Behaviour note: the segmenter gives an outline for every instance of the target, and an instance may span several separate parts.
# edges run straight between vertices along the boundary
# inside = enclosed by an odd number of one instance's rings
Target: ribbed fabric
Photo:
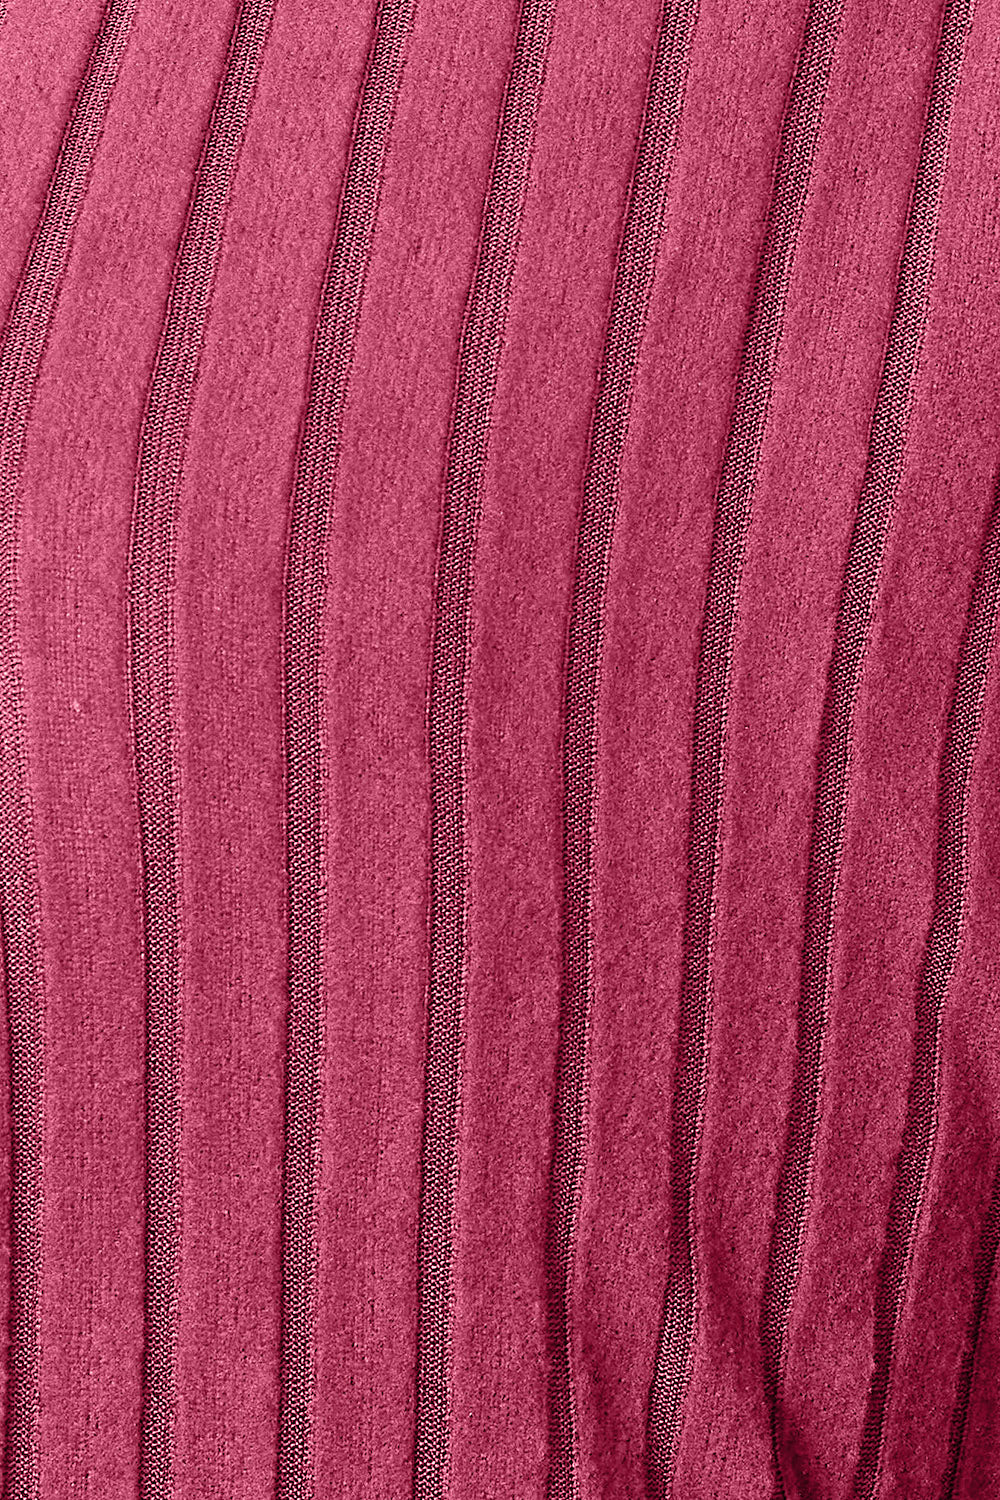
[[[9,1500],[412,1496],[414,1500],[968,1500],[1000,1494],[1000,1110],[1000,673],[1000,299],[1000,0],[632,0],[376,0],[356,6],[217,0],[196,8],[91,0],[50,8],[9,0],[0,19],[0,926],[2,939],[3,1489]]]
[[[284,681],[288,872],[288,1011],[282,1253],[282,1354],[278,1492],[283,1500],[303,1500],[316,1492],[313,1416],[316,1351],[317,1207],[324,1015],[325,793],[326,736],[324,727],[322,631],[327,583],[330,516],[335,494],[341,432],[366,271],[375,224],[381,178],[411,18],[411,5],[402,3],[380,9],[356,117],[312,351],[309,396],[297,454],[296,479],[289,526],[284,615],[285,672]]]

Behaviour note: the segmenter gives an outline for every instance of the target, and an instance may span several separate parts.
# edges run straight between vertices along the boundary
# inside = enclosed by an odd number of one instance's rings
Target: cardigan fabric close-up
[[[0,1027],[0,1406],[3,1500],[998,1500],[1000,1490],[1000,642],[1000,0],[8,0],[0,5]]]

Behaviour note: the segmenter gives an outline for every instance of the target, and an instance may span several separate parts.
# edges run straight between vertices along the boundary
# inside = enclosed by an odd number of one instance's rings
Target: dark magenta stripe
[[[917,994],[913,1065],[903,1134],[876,1288],[872,1369],[854,1493],[867,1500],[875,1493],[880,1469],[894,1353],[915,1240],[930,1173],[936,1135],[940,1081],[940,1039],[942,1018],[962,934],[968,887],[968,808],[970,785],[996,631],[998,598],[1000,594],[1000,510],[994,505],[971,598],[959,660],[940,774],[937,861],[934,907]],[[950,63],[957,77],[961,52]],[[952,44],[960,48],[960,35]]]
[[[780,1465],[780,1418],[787,1321],[797,1284],[819,1115],[824,1041],[827,1022],[834,923],[846,807],[854,706],[877,595],[880,571],[903,460],[914,376],[923,340],[933,270],[936,223],[951,112],[971,6],[968,0],[946,6],[918,168],[911,200],[891,326],[871,428],[867,464],[849,549],[821,725],[815,805],[807,886],[796,1058],[785,1154],[780,1174],[761,1319],[762,1354],[771,1412],[776,1494],[785,1495]]]
[[[238,13],[194,182],[147,399],[139,449],[129,560],[130,685],[143,866],[146,976],[146,1283],[140,1478],[142,1500],[169,1500],[174,1491],[178,1293],[182,1223],[181,1140],[182,1119],[181,948],[179,821],[179,776],[176,753],[174,631],[175,530],[193,396],[230,190],[272,12],[274,0],[247,0]]]
[[[9,1500],[37,1500],[39,1489],[39,1401],[44,1152],[44,978],[40,931],[40,901],[26,752],[21,654],[17,618],[20,517],[20,466],[33,393],[56,306],[78,214],[131,25],[135,0],[113,0],[107,5],[62,140],[42,211],[10,309],[0,346],[0,909],[10,1048],[12,1163],[7,1415],[4,1451],[4,1491]]]
[[[672,1106],[670,1176],[671,1226],[663,1317],[650,1396],[648,1427],[648,1494],[658,1500],[670,1497],[693,1353],[697,1316],[694,1205],[711,1033],[715,908],[725,770],[725,745],[732,654],[743,560],[790,279],[812,171],[841,14],[841,0],[811,0],[783,122],[766,228],[718,493],[697,676],[692,760],[688,879],[676,1072]]]
[[[627,437],[634,376],[641,346],[684,99],[690,45],[697,14],[697,0],[665,0],[660,19],[618,252],[594,408],[581,510],[567,658],[563,758],[563,856],[564,862],[563,979],[556,1089],[551,1198],[547,1244],[550,1347],[550,1464],[547,1491],[552,1500],[577,1500],[580,1490],[575,1383],[572,1349],[573,1285],[580,1199],[586,1162],[588,1094],[588,1039],[593,993],[593,877],[599,689],[603,648],[605,599],[617,509],[620,467]]]
[[[288,903],[288,1003],[282,1246],[281,1376],[277,1473],[278,1500],[310,1500],[315,1492],[312,1432],[316,1342],[317,1231],[316,1202],[320,1157],[319,1133],[325,982],[324,956],[325,868],[324,770],[325,766],[323,639],[329,530],[340,456],[340,436],[385,163],[413,11],[412,0],[384,0],[380,5],[355,119],[314,336],[307,405],[299,443],[287,542],[284,652]]]
[[[1000,1243],[1000,1164],[994,1174],[991,1195],[974,1264],[974,1295],[968,1330],[957,1377],[955,1399],[949,1436],[948,1459],[940,1492],[940,1500],[953,1500],[962,1462],[969,1408],[981,1336],[995,1279],[998,1247]]]
[[[438,560],[428,717],[431,800],[430,962],[419,1224],[417,1393],[413,1492],[417,1500],[438,1500],[446,1493],[449,1462],[450,1370],[459,1099],[466,961],[466,934],[469,878],[465,803],[467,692],[474,558],[493,399],[502,347],[555,0],[522,0],[515,43],[499,120],[491,174],[483,209],[475,272],[463,321],[446,467]]]

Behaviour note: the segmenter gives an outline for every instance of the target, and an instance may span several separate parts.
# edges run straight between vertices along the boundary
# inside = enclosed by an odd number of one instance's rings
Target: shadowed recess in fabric
[[[918,1227],[931,1168],[937,1128],[940,1082],[940,1041],[943,1013],[958,953],[966,905],[969,874],[968,847],[968,808],[971,778],[995,636],[1000,570],[1000,517],[994,505],[972,595],[960,654],[940,773],[937,860],[934,906],[918,989],[913,1064],[904,1128],[876,1286],[872,1369],[854,1494],[870,1500],[878,1480],[895,1346]]]
[[[284,662],[288,907],[288,999],[282,1225],[281,1374],[277,1470],[278,1500],[310,1500],[315,1492],[312,1420],[315,1378],[318,1249],[316,1211],[320,1155],[319,1134],[324,1005],[324,925],[326,903],[324,789],[325,766],[323,638],[328,567],[327,552],[341,448],[341,432],[386,159],[413,12],[412,0],[384,0],[379,7],[355,117],[314,334],[306,409],[300,434],[288,527],[285,577]]]
[[[475,270],[462,324],[444,482],[428,707],[428,731],[431,789],[430,953],[419,1225],[417,1386],[413,1492],[417,1500],[440,1500],[448,1483],[455,1203],[458,1172],[458,1128],[469,876],[465,806],[467,694],[474,559],[494,393],[503,342],[555,0],[523,0],[500,114],[490,177],[482,213]]]
[[[775,1465],[775,1495],[785,1495],[780,1460],[780,1421],[787,1324],[798,1277],[819,1118],[824,1039],[828,1013],[834,921],[847,799],[854,708],[903,459],[915,371],[923,341],[933,269],[936,226],[952,103],[958,79],[971,3],[948,4],[945,8],[928,110],[910,205],[892,318],[870,433],[867,462],[848,553],[820,731],[815,803],[808,873],[795,1065],[784,1158],[780,1172],[761,1317],[761,1341]]]
[[[717,881],[725,774],[725,746],[732,658],[742,566],[793,264],[811,178],[841,14],[841,0],[811,0],[783,120],[765,232],[716,503],[711,556],[700,645],[694,716],[687,892],[676,1068],[671,1120],[670,1195],[670,1237],[664,1307],[649,1402],[647,1441],[647,1484],[650,1500],[665,1500],[671,1493],[693,1354],[697,1315],[694,1203],[707,1080],[712,1010],[712,972]]]
[[[550,1361],[550,1500],[576,1500],[580,1493],[575,1377],[572,1349],[572,1305],[579,1208],[585,1166],[589,1083],[588,1040],[593,992],[593,876],[599,688],[604,634],[604,610],[618,500],[620,466],[627,438],[634,377],[643,336],[685,92],[690,45],[697,17],[697,0],[667,0],[661,14],[620,240],[593,413],[581,511],[567,653],[563,755],[563,981],[556,1086],[551,1194],[547,1242]]]
[[[973,1285],[973,1302],[968,1331],[958,1373],[954,1406],[949,1436],[948,1459],[940,1493],[940,1500],[953,1500],[962,1462],[966,1430],[980,1341],[995,1277],[998,1247],[1000,1243],[1000,1165],[994,1174],[991,1196],[974,1264]]]
[[[92,161],[111,100],[134,11],[134,0],[113,0],[107,6],[63,135],[43,207],[11,305],[0,345],[0,910],[10,1050],[11,1132],[10,1313],[7,1350],[8,1384],[4,1457],[4,1493],[11,1500],[36,1500],[39,1495],[39,1406],[44,1134],[44,980],[40,933],[40,899],[25,741],[22,664],[17,621],[20,468],[32,399]]]
[[[129,558],[129,661],[133,734],[142,850],[146,985],[146,1136],[145,1323],[141,1428],[140,1485],[143,1500],[170,1500],[173,1494],[178,1290],[182,1223],[181,1140],[182,1045],[179,790],[176,753],[174,633],[175,530],[193,396],[229,194],[271,16],[273,0],[247,1],[236,18],[224,71],[205,136],[173,273],[163,328],[151,378],[139,446]]]

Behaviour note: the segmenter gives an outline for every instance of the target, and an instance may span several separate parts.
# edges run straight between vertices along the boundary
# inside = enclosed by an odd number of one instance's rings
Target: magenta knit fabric
[[[1000,582],[1000,0],[201,0],[10,0],[0,7],[0,796],[2,1307],[5,1500],[966,1500],[1000,1495],[1000,1308],[992,1283],[1000,1224],[1000,680],[993,663]]]

